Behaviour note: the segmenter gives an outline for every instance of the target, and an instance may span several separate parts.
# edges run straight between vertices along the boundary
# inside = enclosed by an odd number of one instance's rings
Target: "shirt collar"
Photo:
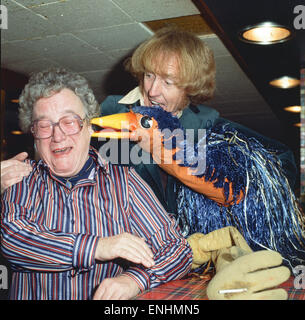
[[[140,105],[142,106],[144,105],[144,101],[143,96],[142,94],[139,86],[138,86],[132,90],[122,98],[118,101],[121,104],[133,104],[140,100]]]
[[[103,158],[102,157],[94,147],[90,146],[89,152],[89,156],[93,157],[93,158],[97,164],[101,167],[104,172],[104,173],[109,174],[109,162]]]

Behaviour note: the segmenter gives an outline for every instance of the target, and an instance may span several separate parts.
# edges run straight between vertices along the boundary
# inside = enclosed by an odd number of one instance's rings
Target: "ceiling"
[[[305,2],[297,0],[257,0],[253,1],[231,0],[222,1],[218,0],[194,0],[197,6],[223,42],[242,69],[254,85],[266,103],[279,120],[279,127],[275,128],[270,120],[264,118],[264,112],[260,120],[259,114],[252,119],[245,113],[240,116],[240,122],[246,122],[248,117],[250,127],[258,126],[256,130],[267,133],[270,137],[274,129],[273,136],[286,143],[295,151],[296,157],[300,146],[300,131],[294,124],[300,123],[300,114],[289,113],[283,109],[291,105],[300,105],[300,86],[289,89],[280,89],[270,86],[269,81],[282,76],[290,76],[300,79],[300,69],[305,66],[305,5],[302,6],[303,11],[297,15],[294,8]],[[271,45],[255,45],[240,41],[240,33],[243,28],[269,21],[289,28],[292,33],[291,40]],[[302,28],[296,28],[295,20],[302,21]],[[239,121],[238,116],[233,120]]]
[[[291,26],[294,18],[292,0],[287,1],[259,0],[252,1],[236,0],[211,0],[203,1],[197,0],[67,0],[2,0],[1,4],[8,8],[8,30],[1,30],[1,67],[26,75],[50,66],[62,66],[82,74],[89,80],[99,101],[103,100],[109,94],[124,94],[135,85],[135,81],[123,71],[122,62],[139,43],[151,36],[152,32],[143,22],[201,14],[213,31],[200,37],[214,50],[217,70],[217,87],[215,97],[206,104],[219,111],[222,116],[245,125],[270,137],[276,138],[286,143],[298,153],[299,129],[292,124],[299,121],[299,115],[294,116],[282,111],[284,104],[300,104],[300,87],[285,92],[275,89],[270,89],[266,84],[273,77],[289,71],[299,77],[300,65],[295,39],[288,44],[268,46],[255,46],[239,42],[237,35],[242,27],[266,20],[271,20]]]

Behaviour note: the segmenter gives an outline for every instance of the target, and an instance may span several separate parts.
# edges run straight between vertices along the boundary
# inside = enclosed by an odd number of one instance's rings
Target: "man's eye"
[[[148,129],[152,127],[153,123],[152,119],[151,118],[147,116],[143,116],[140,121],[140,123],[143,128]]]
[[[47,121],[39,121],[37,124],[38,127],[43,129],[45,128],[49,128],[51,125],[51,123]]]
[[[62,124],[68,126],[74,125],[75,120],[66,120],[62,121]]]

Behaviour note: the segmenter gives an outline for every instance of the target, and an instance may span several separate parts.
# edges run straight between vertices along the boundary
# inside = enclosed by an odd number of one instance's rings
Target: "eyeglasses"
[[[36,139],[46,139],[52,137],[54,133],[54,129],[57,125],[63,133],[67,136],[73,135],[78,133],[82,130],[83,126],[83,122],[86,118],[82,119],[77,115],[73,115],[69,116],[62,117],[56,124],[50,120],[40,119],[42,120],[34,120],[30,130]]]

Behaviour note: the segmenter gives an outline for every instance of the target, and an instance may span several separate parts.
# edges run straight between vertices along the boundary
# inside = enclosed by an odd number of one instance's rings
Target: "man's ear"
[[[92,125],[90,122],[88,125],[88,129],[91,136],[93,134],[94,132],[94,131],[92,127]]]

